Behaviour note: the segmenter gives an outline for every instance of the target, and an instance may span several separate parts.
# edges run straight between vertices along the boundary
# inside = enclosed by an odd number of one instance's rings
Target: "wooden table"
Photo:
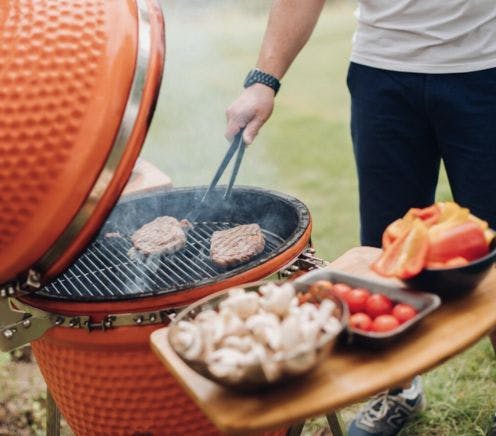
[[[303,421],[307,418],[324,414],[340,409],[407,380],[440,364],[473,344],[496,327],[496,271],[494,268],[480,286],[468,295],[446,303],[427,317],[399,343],[382,350],[368,350],[346,347],[337,348],[317,369],[302,380],[294,381],[280,388],[261,394],[236,394],[202,377],[187,367],[170,348],[166,339],[167,328],[159,329],[152,334],[151,341],[152,347],[160,359],[204,412],[219,429],[227,433],[239,434],[271,429]],[[368,268],[368,264],[378,255],[379,250],[367,247],[360,247],[351,250],[331,264],[333,268],[363,276],[375,276]]]
[[[144,193],[156,189],[161,189],[166,190],[172,188],[172,182],[169,176],[164,173],[154,165],[142,158],[139,157],[131,174],[128,182],[124,189],[122,195],[130,194],[138,192]]]

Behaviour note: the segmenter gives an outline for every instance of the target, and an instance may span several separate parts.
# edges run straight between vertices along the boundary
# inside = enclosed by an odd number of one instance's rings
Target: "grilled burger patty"
[[[257,223],[237,226],[226,230],[216,231],[212,234],[210,252],[212,262],[219,266],[224,267],[232,266],[246,262],[263,251],[265,247],[265,240],[261,228]]]
[[[186,235],[185,230],[192,226],[187,220],[178,221],[175,217],[163,216],[157,218],[151,222],[144,225],[131,236],[131,240],[136,251],[144,255],[155,254],[171,254],[177,252],[185,246],[186,242]]]

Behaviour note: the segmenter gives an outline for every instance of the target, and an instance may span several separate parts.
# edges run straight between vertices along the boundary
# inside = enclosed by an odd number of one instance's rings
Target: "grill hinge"
[[[168,324],[182,308],[176,308],[172,309],[167,309],[148,312],[121,314],[111,314],[106,316],[101,322],[95,323],[89,322],[86,327],[90,330],[106,330],[118,327],[129,326],[142,326],[158,324]]]
[[[316,250],[312,248],[308,248],[303,252],[302,252],[294,262],[283,270],[279,272],[280,279],[286,279],[291,278],[296,275],[316,269],[324,268],[326,266],[326,262],[320,258],[315,255]]]
[[[92,322],[91,317],[84,315],[69,316],[44,311],[23,303],[13,297],[8,298],[0,298],[0,351],[11,351],[41,337],[46,331],[55,326],[74,329],[99,330],[103,331],[124,326],[142,326],[160,324],[168,324],[183,307],[169,308],[147,312],[120,314],[107,314],[101,322]]]
[[[41,281],[42,277],[40,273],[32,269],[30,269],[23,277],[9,282],[2,285],[0,285],[0,299],[5,299],[9,297],[13,297],[18,295],[27,294],[38,290],[42,288]]]

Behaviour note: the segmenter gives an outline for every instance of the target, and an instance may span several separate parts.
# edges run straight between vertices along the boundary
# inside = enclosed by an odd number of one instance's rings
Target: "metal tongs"
[[[232,171],[230,179],[223,197],[224,200],[229,200],[231,196],[234,183],[237,177],[242,160],[245,152],[246,146],[243,137],[244,127],[236,135],[225,155],[212,180],[207,190],[203,196],[199,204],[195,208],[194,210],[187,215],[186,219],[192,222],[197,219],[215,188],[226,169],[229,163],[237,152],[236,159]]]

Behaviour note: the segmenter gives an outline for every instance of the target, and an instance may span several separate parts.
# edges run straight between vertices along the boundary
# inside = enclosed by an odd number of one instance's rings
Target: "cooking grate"
[[[238,224],[215,222],[195,223],[188,235],[186,246],[178,252],[171,255],[140,257],[129,257],[128,252],[132,246],[130,236],[121,233],[122,237],[109,237],[101,236],[91,244],[72,266],[63,274],[43,288],[38,294],[46,297],[60,299],[103,301],[108,300],[131,298],[153,295],[197,287],[218,280],[220,276],[233,276],[239,267],[234,267],[226,270],[217,266],[210,261],[210,241],[213,231],[224,230],[233,227]],[[264,229],[266,243],[264,252],[242,266],[259,263],[260,259],[269,257],[286,241],[277,235]]]

